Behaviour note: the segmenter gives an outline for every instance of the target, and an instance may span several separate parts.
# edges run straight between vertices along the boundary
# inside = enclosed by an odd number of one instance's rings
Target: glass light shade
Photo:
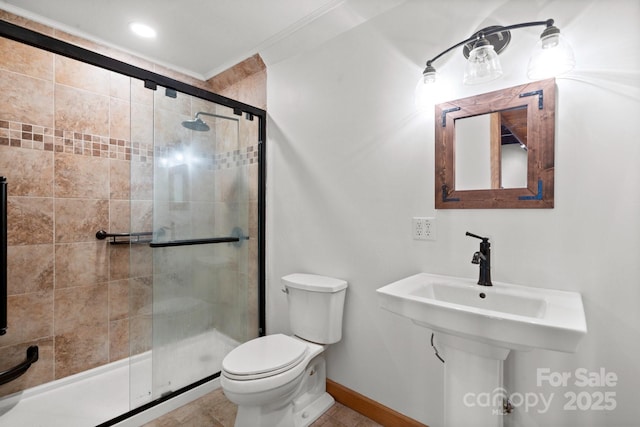
[[[498,55],[491,44],[484,44],[476,47],[470,52],[464,75],[463,82],[466,85],[482,83],[494,80],[498,78],[503,74]]]
[[[430,72],[425,72],[423,75],[423,82],[425,85],[432,84],[436,83],[436,72],[434,71],[428,71]]]
[[[414,95],[414,104],[418,110],[425,110],[434,104],[432,98],[433,98],[432,89],[436,86],[435,82],[427,82],[424,76],[421,76],[416,85]]]
[[[418,81],[415,90],[415,94],[414,103],[420,111],[433,105],[433,97],[434,91],[438,86],[436,79],[436,72],[435,68],[428,64],[421,77]]]
[[[560,75],[569,71],[575,67],[575,60],[571,46],[560,33],[555,33],[540,38],[529,61],[527,74],[530,79],[535,80],[548,78]]]
[[[436,104],[443,102],[450,98],[453,87],[451,80],[444,74],[438,74],[437,82],[425,84],[423,75],[420,77],[415,87],[414,98],[414,103],[417,110],[424,113],[430,113],[429,117],[433,117],[431,115]]]

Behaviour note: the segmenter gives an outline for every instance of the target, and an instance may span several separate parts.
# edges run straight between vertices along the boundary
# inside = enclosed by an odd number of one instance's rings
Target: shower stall
[[[48,76],[33,76],[19,64],[0,67],[3,79],[14,82],[9,94],[0,99],[0,143],[0,166],[6,210],[4,254],[7,258],[6,295],[0,295],[7,314],[6,334],[0,337],[0,375],[8,373],[0,388],[0,425],[37,425],[44,416],[48,425],[81,426],[126,425],[126,420],[195,391],[215,388],[224,355],[241,343],[265,333],[264,246],[265,111],[0,20],[0,45],[21,52],[21,57],[56,64]],[[34,107],[52,105],[53,111],[33,111]],[[30,364],[24,358],[28,348],[31,353]]]

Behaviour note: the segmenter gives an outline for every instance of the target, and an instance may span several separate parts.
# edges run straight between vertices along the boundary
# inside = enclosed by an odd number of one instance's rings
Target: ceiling
[[[168,0],[0,0],[0,8],[10,12],[73,34],[120,49],[200,79],[207,79],[259,52],[266,63],[281,60],[314,43],[319,43],[361,23],[381,12],[402,2],[401,0]],[[139,21],[156,28],[157,38],[144,40],[129,31],[129,23]]]

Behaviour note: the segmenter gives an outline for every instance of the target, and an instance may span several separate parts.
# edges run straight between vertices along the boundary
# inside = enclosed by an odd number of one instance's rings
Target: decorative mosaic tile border
[[[0,146],[7,146],[80,155],[133,161],[142,163],[153,162],[154,153],[151,144],[146,144],[82,133],[5,120],[0,120]]]
[[[245,148],[217,154],[201,153],[192,153],[192,156],[196,157],[198,164],[204,165],[210,170],[218,170],[244,166],[256,163],[258,163],[258,145],[253,145]],[[167,159],[167,162],[171,162],[180,152],[179,148],[173,147],[155,147],[155,156],[159,159]],[[183,162],[189,162],[189,160],[184,159]]]
[[[155,147],[155,153],[152,144],[141,143],[95,135],[87,134],[4,120],[0,120],[0,146],[8,146],[20,148],[39,150],[132,161],[143,163],[153,163],[154,156],[163,157],[170,157],[178,151],[175,147]],[[215,154],[203,154],[197,156],[210,171],[243,166],[258,163],[258,144],[246,147],[246,148]]]

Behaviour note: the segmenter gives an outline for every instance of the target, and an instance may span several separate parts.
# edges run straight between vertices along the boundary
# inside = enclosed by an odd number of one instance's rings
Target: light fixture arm
[[[450,47],[426,62],[426,67],[432,67],[432,63],[434,62],[447,53],[459,47],[467,44],[473,41],[477,41],[487,36],[514,29],[537,26],[546,25],[548,29],[554,25],[554,19],[549,19],[544,21],[536,21],[506,26],[499,26],[489,30],[485,31],[482,30],[470,37]]]

